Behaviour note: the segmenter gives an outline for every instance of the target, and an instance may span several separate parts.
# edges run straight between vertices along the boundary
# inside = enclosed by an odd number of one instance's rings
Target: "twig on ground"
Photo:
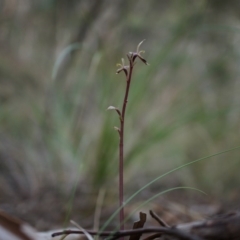
[[[157,233],[153,234],[143,239],[144,240],[153,240],[162,236],[162,234],[160,233]]]
[[[163,221],[165,220],[163,220],[155,213],[151,210],[149,212],[152,218],[156,220],[160,225],[161,226],[169,228],[171,227],[166,223]]]
[[[114,232],[110,231],[104,231],[100,233],[99,232],[86,230],[90,235],[98,235],[104,237],[110,237],[110,239],[117,239],[125,236],[129,236],[138,234],[155,233],[159,233],[173,236],[177,237],[182,240],[203,240],[202,238],[195,235],[192,235],[188,233],[186,233],[175,228],[157,227],[159,228],[144,228],[129,230],[118,231]],[[77,234],[83,234],[83,231],[73,230],[63,230],[65,231],[57,232],[51,235],[54,237],[62,235]]]
[[[147,218],[147,215],[144,213],[140,212],[139,214],[140,220],[135,222],[134,221],[133,228],[134,229],[136,229],[143,228]],[[129,239],[130,240],[139,240],[142,234],[138,234],[134,235],[131,235]]]

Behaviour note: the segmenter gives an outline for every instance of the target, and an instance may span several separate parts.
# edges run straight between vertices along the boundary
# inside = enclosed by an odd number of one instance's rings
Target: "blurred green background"
[[[51,196],[55,194],[59,202],[59,208],[66,205],[64,212],[74,207],[74,201],[95,202],[95,197],[99,189],[108,188],[109,200],[117,202],[118,135],[112,128],[119,125],[117,114],[106,110],[109,105],[121,107],[125,85],[123,74],[115,75],[116,65],[130,51],[134,51],[139,42],[146,39],[141,48],[146,51],[144,56],[151,65],[146,66],[140,62],[136,65],[126,114],[125,141],[125,167],[126,195],[130,195],[142,186],[161,174],[190,161],[232,148],[240,145],[240,84],[239,79],[240,67],[240,2],[219,0],[138,0],[88,0],[3,0],[0,4],[0,144],[0,204],[7,209],[9,204],[21,201],[25,203],[25,213],[34,207],[29,207],[32,198],[43,202],[47,197],[45,208],[51,208]],[[227,198],[239,190],[240,168],[239,149],[195,164],[175,173],[155,184],[147,193],[149,197],[159,188],[182,185],[195,186],[215,196]]]

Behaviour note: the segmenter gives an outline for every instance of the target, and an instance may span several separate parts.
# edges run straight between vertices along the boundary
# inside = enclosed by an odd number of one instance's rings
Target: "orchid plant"
[[[132,79],[133,70],[137,59],[140,59],[144,64],[149,65],[147,61],[143,58],[141,54],[145,53],[144,52],[143,50],[139,50],[141,45],[144,41],[144,40],[139,43],[137,47],[136,52],[129,52],[127,55],[128,65],[125,65],[125,61],[123,57],[122,59],[122,63],[116,65],[119,67],[116,72],[116,74],[119,74],[120,72],[124,72],[126,80],[126,84],[125,93],[121,110],[113,106],[109,106],[107,110],[115,110],[117,113],[119,117],[120,121],[120,127],[114,127],[114,129],[118,132],[119,136],[119,200],[120,210],[119,214],[120,226],[120,230],[124,230],[124,131],[125,119],[125,115],[128,99],[129,91]]]

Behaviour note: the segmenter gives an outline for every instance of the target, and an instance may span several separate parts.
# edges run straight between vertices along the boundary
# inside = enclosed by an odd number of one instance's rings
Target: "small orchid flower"
[[[128,73],[128,70],[129,66],[126,66],[125,63],[124,58],[121,59],[122,61],[121,65],[119,62],[117,65],[119,67],[116,72],[116,74],[118,74],[122,71],[124,71],[124,72],[127,77]]]
[[[140,55],[146,51],[140,50],[139,49],[141,45],[145,40],[142,41],[138,44],[136,52],[129,52],[130,56],[130,57],[132,60],[134,62],[136,58],[139,58],[144,64],[149,65],[149,63]]]

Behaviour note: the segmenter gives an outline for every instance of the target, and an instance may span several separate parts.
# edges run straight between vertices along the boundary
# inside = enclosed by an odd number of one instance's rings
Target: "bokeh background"
[[[116,75],[116,65],[130,51],[134,51],[139,42],[146,39],[141,48],[146,51],[144,56],[151,65],[146,66],[140,62],[136,65],[127,109],[125,141],[125,193],[128,197],[153,179],[170,170],[188,162],[239,146],[240,120],[240,2],[219,0],[141,0],[137,1],[131,0],[0,0],[0,207],[25,219],[42,229],[57,225],[69,217],[78,216],[85,225],[90,226],[99,191],[105,189],[104,203],[108,210],[107,215],[117,207],[118,135],[112,128],[119,125],[118,118],[114,112],[105,110],[111,105],[120,107],[124,96],[125,80],[123,74]],[[142,191],[138,199],[148,199],[160,191],[177,186],[187,186],[196,187],[208,193],[209,197],[230,202],[237,198],[239,189],[240,150],[235,150],[196,163],[161,179]]]

